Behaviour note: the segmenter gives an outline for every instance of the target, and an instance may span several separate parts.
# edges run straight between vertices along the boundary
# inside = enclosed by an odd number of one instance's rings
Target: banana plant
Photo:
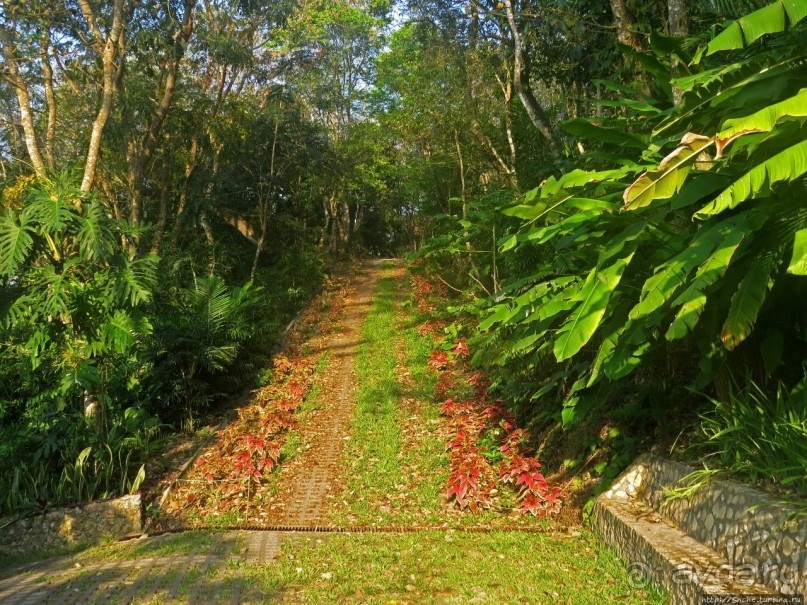
[[[628,115],[595,122],[577,119],[566,130],[599,145],[574,170],[550,179],[513,202],[503,213],[523,220],[521,228],[499,241],[501,255],[520,254],[529,249],[545,250],[532,276],[502,288],[502,295],[490,303],[480,325],[482,347],[476,361],[514,366],[525,374],[542,377],[532,399],[540,402],[553,399],[563,405],[563,421],[575,422],[589,406],[604,401],[620,381],[674,349],[697,359],[701,373],[694,380],[699,389],[710,383],[733,355],[780,357],[785,350],[800,357],[807,355],[798,327],[807,321],[804,310],[785,305],[785,315],[772,311],[791,292],[807,291],[807,212],[803,207],[807,169],[807,51],[806,4],[797,0],[779,0],[732,23],[710,40],[695,39],[676,45],[685,48],[700,47],[688,65],[689,74],[669,83],[684,93],[678,106],[644,100],[623,104]],[[786,339],[766,335],[785,326]],[[652,61],[671,61],[659,52]]]

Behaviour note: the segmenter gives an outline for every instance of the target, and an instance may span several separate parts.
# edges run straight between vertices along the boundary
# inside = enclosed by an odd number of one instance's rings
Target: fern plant
[[[157,316],[153,335],[148,339],[145,356],[143,397],[166,418],[188,420],[206,409],[220,394],[216,387],[225,387],[223,383],[232,380],[238,386],[239,380],[247,373],[236,365],[249,364],[243,355],[247,343],[263,333],[266,323],[259,304],[258,291],[250,282],[240,287],[230,287],[218,276],[197,279],[188,287],[178,288],[170,300],[161,305]]]

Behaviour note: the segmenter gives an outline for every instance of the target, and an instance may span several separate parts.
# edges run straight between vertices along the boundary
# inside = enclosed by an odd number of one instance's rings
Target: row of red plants
[[[343,283],[328,281],[322,293],[301,315],[288,339],[289,345],[273,358],[272,375],[267,385],[256,391],[248,404],[237,409],[237,418],[217,432],[212,442],[197,459],[186,476],[180,483],[165,511],[174,516],[194,516],[201,518],[235,512],[240,516],[258,508],[265,494],[268,477],[281,464],[281,451],[287,436],[297,427],[297,414],[303,401],[310,391],[314,378],[315,356],[303,354],[299,345],[313,332],[322,335],[328,334],[339,317],[345,296]]]
[[[441,412],[448,420],[451,435],[447,447],[450,457],[450,472],[447,487],[447,497],[461,509],[474,511],[492,506],[500,487],[505,486],[516,490],[520,511],[540,517],[558,514],[562,503],[560,488],[549,485],[541,470],[541,464],[528,450],[529,435],[526,430],[518,427],[514,416],[505,403],[491,398],[489,393],[490,381],[482,370],[471,370],[469,362],[470,348],[465,338],[446,338],[445,324],[439,320],[430,320],[420,326],[419,334],[433,337],[435,347],[428,362],[430,368],[439,374],[434,390],[435,400],[441,404]],[[415,275],[412,279],[415,302],[422,313],[432,314],[444,303],[445,289],[422,276]],[[490,452],[492,446],[498,451]]]

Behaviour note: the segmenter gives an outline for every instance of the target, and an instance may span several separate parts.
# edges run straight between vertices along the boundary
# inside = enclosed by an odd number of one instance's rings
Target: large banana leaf
[[[619,145],[625,147],[645,150],[648,141],[644,137],[638,136],[621,129],[604,127],[596,124],[594,120],[584,119],[583,118],[567,121],[562,124],[563,129],[570,134],[576,136]]]
[[[786,28],[786,19],[792,27],[807,16],[807,4],[802,0],[779,0],[774,3],[751,13],[733,22],[708,44],[706,52],[707,56],[719,51],[741,49],[755,41],[766,34],[783,32]]]
[[[728,314],[722,330],[721,339],[728,350],[732,350],[745,340],[753,328],[765,298],[772,271],[777,260],[776,252],[771,252],[756,259],[739,285],[737,290],[732,299]]]
[[[635,248],[605,268],[595,267],[589,274],[583,286],[574,299],[578,304],[572,311],[568,319],[558,331],[553,350],[556,358],[559,362],[568,359],[577,353],[589,341],[596,331],[606,311],[610,297],[620,281],[625,269],[633,257]]]
[[[722,129],[717,135],[719,155],[723,147],[738,136],[749,133],[758,132],[770,132],[778,122],[785,118],[802,118],[807,117],[807,88],[803,88],[794,96],[764,108],[746,117],[727,120],[723,125]]]
[[[807,275],[807,229],[802,229],[795,234],[793,248],[793,252],[791,260],[787,270],[789,273],[797,275]]]
[[[560,222],[548,225],[532,228],[504,240],[501,247],[501,251],[505,252],[513,248],[520,242],[532,242],[536,244],[541,244],[545,243],[554,237],[568,234],[578,229],[588,221],[602,214],[602,210],[590,210],[577,213]]]
[[[705,290],[723,276],[731,261],[735,252],[746,234],[744,230],[738,229],[728,233],[726,237],[720,244],[711,256],[700,266],[694,278],[689,285],[673,302],[674,306],[682,306],[665,334],[665,338],[670,341],[682,338],[693,329],[699,320],[707,301]]]
[[[657,271],[644,284],[640,300],[629,314],[630,319],[638,320],[648,315],[668,302],[685,282],[692,271],[712,256],[715,249],[733,239],[735,233],[743,233],[742,229],[747,221],[747,217],[741,216],[731,218],[703,231],[688,242],[680,253],[659,267]]]
[[[676,113],[666,120],[653,131],[653,136],[657,137],[689,124],[694,120],[703,117],[703,113],[721,106],[737,105],[744,106],[749,99],[749,90],[760,86],[769,94],[765,99],[770,99],[770,92],[777,89],[804,70],[804,64],[800,57],[787,56],[783,58],[776,54],[771,54],[743,63],[736,63],[714,75],[708,86],[696,86],[691,93],[685,94],[680,107],[680,113]]]
[[[604,341],[602,354],[595,362],[601,364],[605,376],[612,381],[621,379],[630,374],[641,362],[642,356],[650,349],[651,343],[645,330],[645,322],[628,320],[626,324]],[[600,366],[594,366],[597,371]]]
[[[693,165],[698,158],[714,141],[708,137],[689,133],[682,138],[680,146],[663,159],[656,170],[647,172],[641,176],[625,190],[623,195],[624,209],[629,210],[635,210],[646,206],[656,199],[668,199],[674,196],[682,187]]]
[[[807,172],[807,140],[804,140],[771,157],[745,174],[724,191],[712,202],[694,214],[695,218],[704,219],[735,207],[755,195],[780,182],[790,182],[800,177]]]

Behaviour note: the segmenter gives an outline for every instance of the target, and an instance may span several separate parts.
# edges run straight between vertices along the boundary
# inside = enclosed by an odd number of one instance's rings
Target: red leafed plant
[[[469,353],[469,348],[467,342],[465,338],[459,338],[455,340],[453,348],[453,352],[456,357],[461,358],[467,357]]]
[[[419,336],[435,336],[442,333],[446,326],[445,322],[438,320],[429,320],[417,327],[417,332]]]
[[[475,512],[479,507],[488,508],[492,505],[491,486],[487,483],[485,475],[485,463],[479,456],[472,456],[452,461],[452,471],[449,478],[447,493],[449,497],[454,499],[460,509],[468,508]]]
[[[435,371],[441,371],[446,369],[448,365],[448,354],[444,351],[440,350],[436,350],[432,352],[432,353],[428,362],[430,368]]]
[[[435,399],[441,402],[441,414],[449,419],[451,434],[446,448],[450,455],[450,471],[447,486],[447,497],[461,509],[491,508],[496,484],[508,485],[516,490],[522,512],[537,516],[550,516],[558,513],[562,502],[560,489],[550,486],[541,471],[541,464],[536,458],[527,454],[525,445],[530,439],[526,430],[518,428],[515,417],[502,401],[490,401],[488,394],[490,381],[482,370],[469,371],[468,362],[469,348],[465,338],[456,338],[450,346],[451,354],[440,348],[433,351],[428,361],[429,368],[440,374],[433,391]],[[490,439],[491,434],[498,442],[498,449],[501,456],[501,467],[497,470],[483,454],[482,439]],[[432,286],[419,277],[413,279],[416,299],[432,293]],[[458,399],[452,396],[464,380],[473,389],[474,399]]]
[[[249,405],[239,408],[237,419],[217,433],[215,442],[198,458],[166,509],[170,513],[188,512],[191,508],[197,516],[216,515],[231,511],[242,513],[249,509],[250,503],[264,496],[266,478],[281,462],[281,449],[289,432],[296,427],[296,415],[312,384],[315,359],[302,353],[294,341],[285,351],[274,357],[272,381],[256,392]],[[328,323],[333,324],[344,304],[344,293],[335,288],[333,284],[326,284],[325,292],[303,313],[297,323],[301,328],[290,336],[299,343],[308,326],[318,325],[321,333]]]

